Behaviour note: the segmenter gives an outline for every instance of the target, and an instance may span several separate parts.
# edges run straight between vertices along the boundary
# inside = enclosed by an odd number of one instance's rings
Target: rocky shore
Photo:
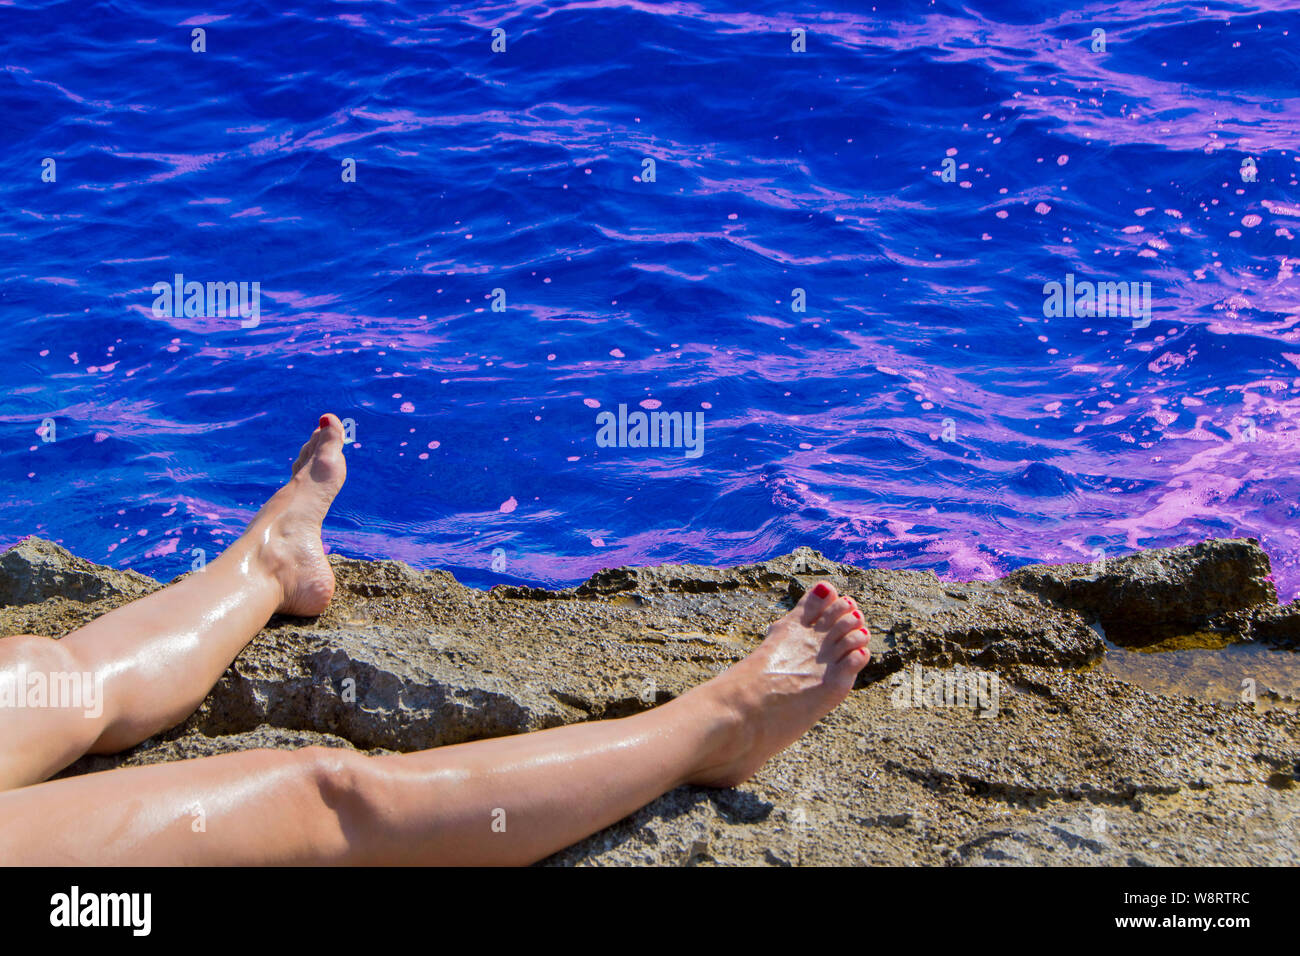
[[[873,632],[873,659],[847,702],[744,786],[726,791],[684,787],[546,861],[553,864],[766,865],[876,864],[987,865],[1297,864],[1300,853],[1300,710],[1202,699],[1194,693],[1153,693],[1108,672],[1102,660],[1190,636],[1222,645],[1254,644],[1300,679],[1300,607],[1277,604],[1267,557],[1254,540],[1215,540],[1188,547],[1145,551],[1097,565],[1030,566],[990,582],[950,583],[924,572],[866,569],[831,562],[809,548],[759,564],[723,569],[684,565],[604,570],[576,588],[559,591],[500,586],[486,592],[464,587],[444,571],[418,571],[398,562],[331,559],[339,583],[335,602],[316,620],[276,618],[243,651],[196,713],[182,725],[119,756],[81,759],[65,775],[255,748],[322,744],[374,752],[403,751],[634,713],[679,694],[741,658],[812,582],[824,578],[857,600]],[[150,578],[86,562],[47,540],[30,538],[0,555],[0,635],[26,632],[57,636],[162,585]]]

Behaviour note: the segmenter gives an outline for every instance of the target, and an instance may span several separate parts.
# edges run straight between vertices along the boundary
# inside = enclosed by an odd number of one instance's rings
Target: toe
[[[854,608],[847,613],[835,620],[828,633],[828,640],[837,641],[844,636],[865,626],[865,622],[861,612]]]
[[[801,623],[805,626],[811,626],[821,617],[827,607],[831,605],[838,599],[838,595],[833,586],[828,582],[822,581],[806,592],[795,607],[800,613]]]
[[[869,661],[871,656],[869,648],[864,645],[849,653],[846,657],[843,663],[851,667],[855,676]]]
[[[831,630],[839,620],[848,616],[855,611],[855,605],[851,599],[842,596],[825,607],[816,623],[816,627],[823,630]]]
[[[326,414],[321,417],[318,433],[326,446],[333,447],[342,447],[344,436],[344,430],[341,422],[334,414]]]
[[[334,414],[328,413],[321,416],[318,425],[307,442],[302,446],[291,471],[296,474],[306,463],[314,458],[341,451],[344,437],[341,421]]]
[[[827,686],[841,695],[846,695],[852,691],[860,672],[870,659],[868,647],[861,646],[846,652],[844,656],[827,668],[825,679]]]
[[[859,626],[840,636],[835,646],[839,659],[843,660],[856,651],[861,649],[869,651],[870,635],[865,627]]]

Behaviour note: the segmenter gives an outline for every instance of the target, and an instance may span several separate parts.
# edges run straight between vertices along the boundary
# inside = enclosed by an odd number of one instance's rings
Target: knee
[[[15,671],[22,669],[29,673],[66,673],[80,669],[72,649],[55,638],[30,634],[21,634],[0,638],[0,671]]]
[[[300,764],[315,798],[326,810],[336,837],[340,839],[350,861],[358,861],[366,849],[374,845],[382,815],[381,776],[376,770],[372,759],[362,753],[345,749],[310,745],[295,752],[295,758]]]
[[[101,683],[88,674],[71,647],[54,638],[28,634],[0,637],[0,684],[7,684],[9,692],[33,705],[32,694],[40,694],[40,719],[19,710],[9,720],[19,720],[18,728],[5,727],[9,739],[27,742],[18,746],[29,757],[39,751],[48,754],[49,761],[39,769],[40,780],[84,754],[98,739],[106,723],[104,697]]]
[[[74,649],[58,639],[36,635],[24,634],[0,638],[0,678],[25,683],[29,688],[35,680],[43,687],[48,700],[58,693],[61,699],[65,694],[84,715],[102,719],[102,686],[80,661]],[[92,727],[97,735],[103,719],[78,722],[89,732]]]

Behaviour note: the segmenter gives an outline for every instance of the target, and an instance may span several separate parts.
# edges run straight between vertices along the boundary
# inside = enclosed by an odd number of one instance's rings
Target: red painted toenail
[[[859,628],[868,638],[869,640],[870,634],[869,630],[865,627],[861,628]]]
[[[818,584],[814,587],[813,592],[818,598],[827,598],[831,592],[829,586],[823,582]]]
[[[328,416],[322,416],[319,423],[319,427],[324,427],[328,426],[329,422]]]
[[[853,613],[854,618],[860,621],[864,619],[861,613],[855,610]]]

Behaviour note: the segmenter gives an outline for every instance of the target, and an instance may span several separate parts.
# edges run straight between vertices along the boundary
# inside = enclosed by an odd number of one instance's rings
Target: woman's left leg
[[[742,781],[843,701],[868,658],[868,636],[856,606],[824,583],[807,593],[791,612],[775,623],[754,653],[721,675],[667,704],[631,717],[573,725],[416,753],[375,757],[339,750],[257,751],[80,776],[0,794],[0,861],[21,864],[380,864],[495,865],[533,863],[611,824],[683,782],[722,787]]]

